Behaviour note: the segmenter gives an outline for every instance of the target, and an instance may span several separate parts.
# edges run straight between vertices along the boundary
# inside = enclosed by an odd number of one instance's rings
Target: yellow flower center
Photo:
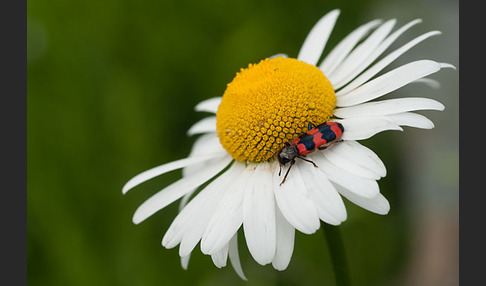
[[[217,134],[223,147],[236,161],[260,162],[270,160],[283,146],[285,141],[291,141],[307,130],[309,122],[317,125],[326,121],[332,116],[336,100],[334,90],[330,82],[318,68],[296,59],[279,57],[271,59],[266,59],[257,64],[250,64],[247,69],[242,69],[236,75],[232,82],[228,84],[217,112]]]

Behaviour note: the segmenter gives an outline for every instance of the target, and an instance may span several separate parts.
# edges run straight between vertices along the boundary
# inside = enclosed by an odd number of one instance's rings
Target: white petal
[[[440,82],[434,79],[426,78],[423,78],[416,80],[411,83],[422,83],[427,85],[432,88],[437,89],[439,89],[441,85]]]
[[[201,112],[208,112],[216,114],[218,108],[220,103],[221,103],[222,97],[215,97],[203,101],[199,103],[195,106],[195,110]]]
[[[187,131],[187,135],[190,136],[197,134],[205,133],[216,132],[216,116],[212,116],[204,118],[196,123]]]
[[[398,49],[389,54],[358,77],[350,83],[345,87],[337,92],[336,93],[337,96],[347,93],[358,87],[370,79],[386,67],[392,62],[404,53],[419,43],[432,36],[441,34],[439,31],[433,31],[422,35],[409,42]]]
[[[188,215],[183,217],[177,222],[177,226],[173,223],[167,232],[162,242],[166,248],[170,248],[179,242],[180,242],[179,255],[182,256],[192,252],[197,244],[200,240],[206,228],[213,213],[212,211],[219,201],[224,189],[222,188],[213,191],[213,194],[210,199],[208,198],[203,201],[204,206],[202,206],[198,209],[186,209]],[[193,201],[194,201],[200,196],[198,195]],[[209,200],[213,198],[213,202]]]
[[[259,264],[264,265],[271,263],[275,255],[276,241],[275,202],[272,186],[273,180],[273,170],[269,163],[255,164],[256,169],[252,176],[245,192],[243,204],[243,226],[247,245],[250,252],[253,257]]]
[[[226,244],[223,248],[215,253],[211,254],[211,256],[212,260],[216,267],[221,268],[226,266],[228,255],[229,244]]]
[[[223,148],[218,138],[215,133],[211,133],[207,134],[204,134],[198,137],[194,143],[190,153],[188,157],[197,157],[202,155],[213,154],[221,154],[219,155],[227,154],[226,150]],[[206,167],[207,166],[213,164],[212,160],[207,160],[209,161],[205,161],[187,166],[183,168],[182,173],[183,176],[186,176]]]
[[[325,158],[324,154],[317,153],[313,158],[314,161],[324,173],[335,185],[339,185],[348,190],[360,196],[371,198],[375,196],[379,193],[379,187],[376,181],[372,179],[368,179],[354,175],[336,166],[332,162]]]
[[[201,251],[205,254],[211,254],[221,249],[226,244],[227,244],[240,227],[243,221],[242,212],[242,205],[244,192],[249,179],[253,170],[247,167],[238,177],[233,178],[233,183],[228,187],[215,210],[201,239]]]
[[[278,53],[280,54],[276,54],[267,58],[272,59],[280,57],[284,58],[288,58],[288,55],[283,53]]]
[[[319,66],[326,76],[332,73],[335,69],[339,67],[342,62],[359,41],[372,29],[381,23],[381,20],[374,20],[359,27],[345,37],[340,43],[335,46],[331,52],[327,55],[323,61]]]
[[[406,126],[424,129],[430,129],[434,128],[434,125],[432,121],[426,117],[422,115],[414,113],[408,112],[403,112],[405,113],[401,113],[389,115],[387,117],[394,121],[395,123],[400,125],[402,126]]]
[[[340,144],[336,144],[332,148],[328,148],[323,154],[326,158],[335,165],[344,170],[354,175],[365,178],[375,180],[379,180],[381,177],[375,171],[367,169],[363,164],[357,160],[350,160],[348,155],[343,152],[336,152],[335,149],[337,149]],[[345,142],[352,142],[350,141],[342,141]]]
[[[307,36],[298,54],[297,59],[303,61],[312,65],[316,65],[328,40],[329,36],[332,31],[337,18],[341,12],[338,10],[333,10],[321,18],[313,27]]]
[[[211,134],[204,134],[198,137],[193,145],[192,149],[190,153],[189,157],[196,156],[208,154],[219,154],[223,155],[228,153],[224,149],[220,143],[219,138],[213,133]],[[191,174],[195,173],[204,168],[215,163],[218,159],[216,158],[191,165],[187,166],[182,169],[182,176],[185,177]],[[179,206],[179,211],[181,211],[184,207],[196,189],[194,189],[187,193],[181,200]]]
[[[371,179],[377,180],[386,175],[386,169],[383,163],[375,153],[368,148],[355,141],[343,141],[332,146],[332,148],[328,148],[324,151],[322,153],[325,157],[335,165],[355,175]]]
[[[218,162],[211,166],[209,166],[205,169],[191,175],[183,178],[170,185],[152,196],[139,206],[133,217],[133,223],[138,224],[156,212],[160,210],[186,194],[187,193],[213,177],[226,167],[233,159],[229,156],[223,156]]]
[[[437,101],[426,98],[408,97],[406,98],[401,98],[378,101],[364,103],[359,105],[348,107],[336,108],[334,111],[334,115],[341,118],[346,118],[367,116],[374,115],[386,115],[405,112],[407,111],[426,110],[444,110],[444,105]]]
[[[229,243],[229,258],[232,265],[235,271],[239,276],[243,280],[247,281],[247,279],[242,269],[241,264],[239,257],[238,245],[237,238],[237,233],[235,233],[235,234],[232,238]]]
[[[297,168],[292,168],[287,177],[285,182],[281,184],[284,175],[288,168],[288,165],[286,168],[282,168],[282,175],[278,176],[279,168],[276,168],[273,186],[275,196],[277,204],[283,215],[291,225],[303,233],[310,234],[314,233],[320,226],[319,217],[316,209],[307,192],[305,184],[299,171]],[[302,163],[309,164],[308,162],[302,162],[297,162],[296,164]]]
[[[272,265],[277,270],[281,271],[285,270],[288,266],[290,262],[294,247],[295,231],[294,227],[284,218],[279,208],[276,207],[276,238],[276,251]]]
[[[189,201],[189,200],[194,193],[197,189],[196,187],[195,189],[194,189],[183,196],[179,204],[179,208],[178,210],[180,213],[185,206],[186,206]]]
[[[403,26],[399,29],[390,35],[375,47],[372,47],[372,49],[368,56],[364,56],[360,58],[361,62],[357,62],[351,70],[345,75],[339,79],[338,78],[334,84],[333,82],[333,86],[336,90],[340,88],[351,80],[372,64],[392,43],[402,34],[411,27],[421,22],[421,20],[414,20]]]
[[[122,191],[123,194],[127,193],[131,189],[140,184],[148,180],[168,172],[178,169],[201,162],[209,160],[214,158],[218,156],[218,154],[206,154],[208,155],[195,156],[183,159],[178,160],[155,167],[139,174],[131,179],[123,186]]]
[[[441,67],[440,63],[428,60],[421,60],[409,63],[395,69],[369,82],[350,92],[337,97],[336,104],[339,107],[349,106],[359,104],[379,97],[395,90],[409,83],[433,73],[439,71]]]
[[[362,140],[367,139],[371,137],[380,132],[388,130],[398,130],[402,131],[403,129],[391,119],[384,116],[369,116],[365,117],[357,117],[341,119],[334,120],[340,123],[344,126],[344,130],[343,134],[340,139],[345,140]]]
[[[226,153],[226,152],[220,143],[219,139],[216,134],[212,133],[208,133],[210,134],[204,134],[198,137],[195,141],[192,147],[190,152],[189,157],[196,156],[204,154],[221,153]]]
[[[188,264],[190,259],[190,254],[184,257],[181,257],[181,267],[185,270],[189,269],[188,268]]]
[[[350,80],[362,70],[362,66],[366,66],[367,59],[372,57],[371,55],[376,51],[385,38],[391,31],[397,20],[393,19],[388,21],[387,21],[373,32],[366,40],[355,48],[337,69],[333,72],[327,75],[329,80],[335,89],[339,88]]]
[[[167,248],[171,248],[180,243],[179,254],[182,257],[192,252],[202,236],[216,207],[229,186],[233,183],[234,178],[239,175],[244,168],[244,165],[238,162],[234,162],[230,168],[210,183],[180,212],[171,225],[165,235],[161,244]]]
[[[350,201],[355,204],[371,212],[383,215],[387,215],[390,209],[390,205],[384,196],[380,193],[375,196],[376,197],[370,198],[366,198],[355,194],[339,186],[336,186],[337,189],[341,195],[342,195]]]
[[[456,70],[456,67],[454,65],[447,63],[440,63],[439,62],[441,69],[446,68],[448,68]]]
[[[296,164],[295,168],[298,168],[303,179],[309,195],[314,204],[319,215],[319,218],[325,222],[333,225],[337,225],[346,220],[347,216],[345,206],[339,194],[323,172],[319,168],[315,168],[312,164]],[[312,160],[313,157],[307,157]]]
[[[228,187],[243,168],[242,164],[235,162],[228,170],[209,184],[180,212],[172,223],[165,235],[162,241],[162,245],[167,248],[171,248],[180,243],[179,254],[182,257],[192,252],[195,247],[201,238],[207,226],[212,215],[213,211],[218,204],[221,198]]]

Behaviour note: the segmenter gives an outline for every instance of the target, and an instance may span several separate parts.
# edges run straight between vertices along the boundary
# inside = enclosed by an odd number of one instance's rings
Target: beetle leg
[[[303,160],[312,164],[313,164],[313,166],[317,168],[318,166],[311,160],[307,159],[302,156],[297,157]]]
[[[290,166],[289,168],[285,174],[285,175],[281,183],[280,182],[280,186],[284,183],[290,170],[295,163],[295,160],[293,160],[290,162]],[[280,171],[279,174],[280,176]]]
[[[343,142],[343,140],[337,140],[330,142],[323,145],[317,148],[319,150],[323,150],[327,148],[332,146],[333,145],[337,143]]]

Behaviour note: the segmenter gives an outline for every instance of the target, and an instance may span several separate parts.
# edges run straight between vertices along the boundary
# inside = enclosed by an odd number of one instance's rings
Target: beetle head
[[[280,151],[277,156],[280,165],[285,165],[289,162],[294,160],[295,158],[299,156],[298,150],[296,146],[290,146],[286,144]]]

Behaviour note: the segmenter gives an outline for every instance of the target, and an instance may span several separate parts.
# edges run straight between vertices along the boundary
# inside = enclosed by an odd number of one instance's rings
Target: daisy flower
[[[385,55],[384,53],[397,38],[421,21],[416,19],[394,30],[396,20],[375,20],[358,27],[343,39],[320,61],[321,55],[341,11],[333,10],[320,19],[307,36],[296,58],[280,54],[242,68],[228,85],[222,97],[211,98],[198,104],[194,110],[212,114],[190,127],[188,135],[199,135],[188,157],[147,170],[128,181],[122,190],[124,194],[136,186],[152,178],[177,169],[182,169],[182,178],[158,192],[141,204],[133,216],[133,223],[138,224],[175,201],[181,199],[179,212],[162,239],[162,246],[172,249],[178,245],[183,268],[187,268],[190,255],[199,242],[202,253],[210,255],[217,268],[226,266],[228,258],[240,277],[246,279],[239,260],[237,234],[241,227],[250,255],[261,265],[271,264],[277,270],[287,269],[293,253],[295,230],[311,235],[320,228],[320,221],[333,225],[339,225],[348,218],[342,197],[371,212],[383,215],[389,212],[390,206],[387,200],[380,192],[377,181],[386,175],[386,167],[374,152],[358,142],[385,130],[402,130],[402,126],[429,129],[435,127],[429,119],[412,111],[425,110],[443,110],[444,106],[436,100],[418,97],[375,100],[410,83],[420,81],[436,85],[435,81],[425,77],[451,65],[428,60],[418,60],[385,72],[381,72],[398,57],[422,41],[441,32],[433,31],[421,35]],[[295,164],[280,165],[276,157],[284,146],[308,131],[309,122],[316,125],[330,121],[339,123],[345,128],[339,141],[325,150],[317,150],[295,160]],[[283,176],[292,167],[283,183]]]

